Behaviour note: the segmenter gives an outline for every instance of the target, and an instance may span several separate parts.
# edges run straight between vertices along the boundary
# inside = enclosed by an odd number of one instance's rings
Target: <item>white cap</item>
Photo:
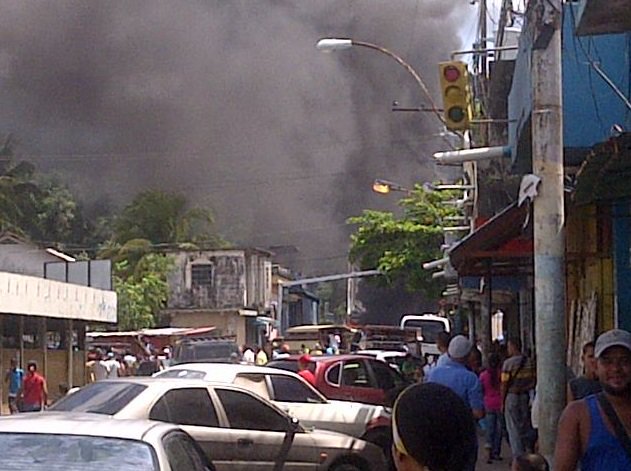
[[[612,329],[601,334],[596,341],[594,352],[596,358],[599,358],[604,351],[609,348],[615,346],[621,346],[631,351],[631,333],[621,329]]]
[[[451,339],[448,348],[448,353],[451,358],[456,359],[461,359],[467,357],[471,351],[473,346],[472,342],[469,339],[462,335],[457,335]]]

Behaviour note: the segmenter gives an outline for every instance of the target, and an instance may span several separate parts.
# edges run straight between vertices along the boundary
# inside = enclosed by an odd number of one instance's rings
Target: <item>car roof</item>
[[[231,380],[238,374],[272,374],[276,375],[280,374],[288,376],[294,376],[294,373],[274,368],[256,365],[247,365],[241,364],[193,362],[194,363],[183,363],[174,365],[163,371],[176,370],[190,370],[201,371],[205,373],[212,373],[215,381],[219,383],[227,380]],[[158,372],[154,378],[161,379]]]
[[[337,361],[362,359],[371,360],[375,360],[374,356],[367,355],[363,355],[351,353],[352,354],[328,355],[310,355],[311,360],[317,362],[332,362]],[[275,362],[281,362],[285,360],[296,361],[303,355],[291,355],[287,357],[271,360],[270,363]]]
[[[219,386],[223,387],[228,386],[237,389],[245,389],[238,386],[219,381],[206,380],[202,379],[172,378],[150,377],[131,377],[121,377],[114,379],[104,379],[92,384],[115,383],[130,383],[143,385],[149,388],[168,389],[174,386],[178,388],[189,387],[201,387],[206,388],[210,386]]]
[[[368,350],[363,350],[355,352],[355,356],[360,355],[376,356],[381,355],[399,356],[403,356],[407,355],[407,352],[398,350],[384,350],[370,349]]]
[[[125,419],[113,419],[112,417],[98,414],[67,412],[46,412],[42,413],[20,414],[0,417],[0,433],[30,433],[87,436],[142,440],[149,431],[158,431],[162,429],[164,433],[173,430],[181,430],[176,425],[147,420]]]

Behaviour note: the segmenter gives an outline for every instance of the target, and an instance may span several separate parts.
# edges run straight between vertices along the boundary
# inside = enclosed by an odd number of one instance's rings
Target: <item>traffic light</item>
[[[469,78],[466,63],[459,61],[448,61],[439,64],[441,90],[443,98],[444,119],[449,130],[459,131],[468,129],[472,116],[471,95],[469,83]]]

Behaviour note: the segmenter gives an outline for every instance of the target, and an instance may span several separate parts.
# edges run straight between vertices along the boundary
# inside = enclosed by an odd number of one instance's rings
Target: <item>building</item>
[[[272,311],[272,253],[261,249],[223,249],[219,250],[179,251],[168,254],[173,258],[175,267],[168,276],[169,296],[164,314],[168,317],[171,327],[196,327],[215,326],[217,335],[233,336],[239,344],[261,344],[266,338],[269,327],[273,326],[274,318],[269,316]]]
[[[24,369],[30,359],[38,362],[39,369],[47,378],[50,397],[54,400],[61,395],[62,386],[69,387],[84,385],[86,381],[86,369],[85,332],[88,325],[117,323],[117,299],[114,291],[44,278],[45,263],[70,263],[71,258],[54,250],[47,250],[12,234],[3,234],[0,238],[0,366],[3,372],[9,368],[10,360],[14,357]],[[0,391],[3,403],[7,401],[6,383],[0,381]]]
[[[568,363],[578,370],[581,345],[599,332],[617,326],[631,330],[631,266],[629,259],[631,188],[628,184],[631,143],[631,107],[629,100],[631,54],[629,48],[631,26],[628,13],[631,1],[608,3],[584,0],[564,3],[562,45],[563,128],[565,193],[565,314],[568,337]],[[516,54],[499,54],[491,69],[489,89],[494,93],[488,97],[491,117],[499,119],[479,141],[478,145],[509,146],[508,158],[481,162],[478,168],[479,195],[477,199],[475,231],[450,250],[450,261],[457,271],[463,292],[477,293],[475,310],[488,314],[499,307],[505,312],[504,321],[510,335],[521,335],[525,345],[534,346],[533,303],[532,212],[529,203],[517,204],[519,181],[532,171],[532,54],[541,39],[536,32],[537,2],[529,2]],[[483,314],[482,323],[490,322]],[[500,292],[506,295],[502,302]]]

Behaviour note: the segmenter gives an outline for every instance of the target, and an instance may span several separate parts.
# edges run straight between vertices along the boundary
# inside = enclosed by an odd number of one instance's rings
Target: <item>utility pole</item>
[[[539,396],[539,441],[540,451],[549,461],[553,457],[558,421],[565,404],[566,381],[565,298],[564,242],[563,147],[561,54],[562,0],[532,0],[529,6],[530,14],[529,21],[534,21],[535,31],[532,59],[533,108],[532,113],[532,157],[533,173],[541,178],[538,196],[534,200],[534,264],[537,373],[537,389]]]

